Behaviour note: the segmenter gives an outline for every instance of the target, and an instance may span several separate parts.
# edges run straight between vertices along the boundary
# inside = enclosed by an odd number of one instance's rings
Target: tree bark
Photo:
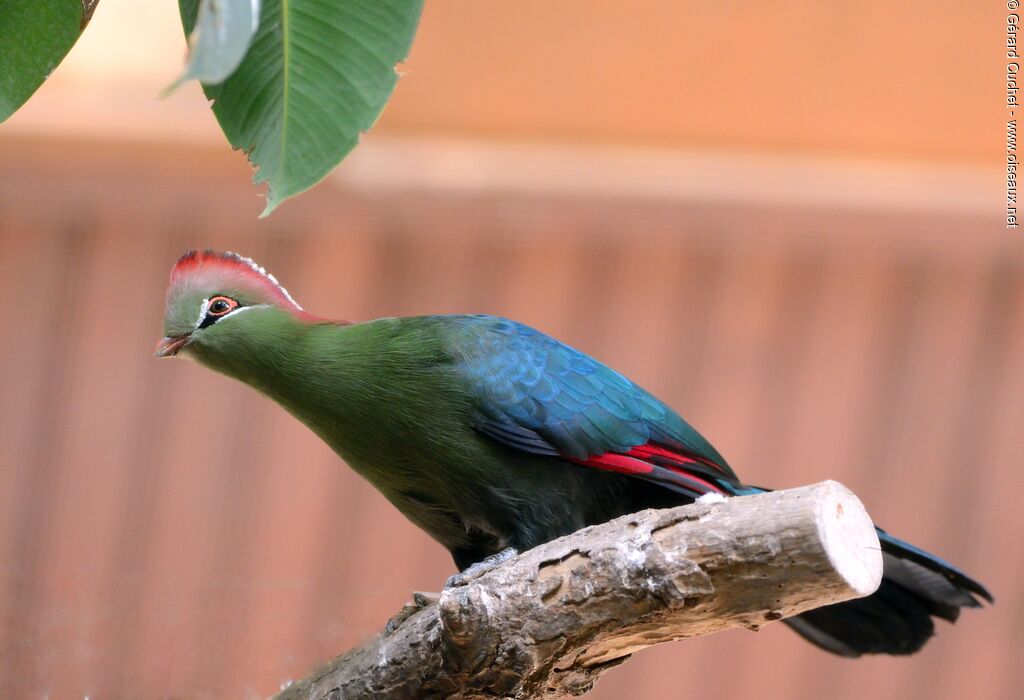
[[[710,500],[666,510],[648,510],[585,529],[530,550],[459,587],[443,590],[439,599],[406,619],[398,629],[346,654],[279,694],[280,700],[312,699],[453,697],[458,698],[543,698],[583,694],[604,672],[645,647],[740,626],[751,629],[818,607],[872,594],[881,581],[882,559],[876,532],[860,501],[842,485],[828,481],[815,485],[739,498]]]

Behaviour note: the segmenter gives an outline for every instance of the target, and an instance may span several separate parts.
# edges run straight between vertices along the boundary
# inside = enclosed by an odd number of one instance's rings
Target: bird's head
[[[252,260],[234,253],[209,250],[193,250],[184,254],[172,269],[166,299],[164,323],[164,336],[158,343],[156,353],[158,357],[172,357],[183,351],[195,351],[202,356],[231,352],[233,346],[251,330],[272,317],[280,317],[282,313],[303,317],[307,315],[275,278]]]

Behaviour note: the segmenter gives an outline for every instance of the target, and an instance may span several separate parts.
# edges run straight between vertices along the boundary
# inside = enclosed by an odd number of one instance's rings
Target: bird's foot
[[[393,633],[409,618],[417,612],[435,603],[439,600],[440,594],[431,592],[414,592],[411,601],[406,603],[399,612],[388,621],[385,628],[385,635],[389,635]]]
[[[447,589],[466,585],[469,581],[493,570],[503,563],[513,558],[519,554],[515,548],[509,547],[497,553],[489,556],[482,560],[471,565],[461,572],[453,575],[447,579],[444,588]]]

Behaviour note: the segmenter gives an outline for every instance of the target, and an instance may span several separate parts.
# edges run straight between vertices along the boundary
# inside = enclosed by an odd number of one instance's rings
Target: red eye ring
[[[225,315],[239,306],[238,302],[226,296],[215,296],[210,298],[207,315],[214,317],[219,317]]]

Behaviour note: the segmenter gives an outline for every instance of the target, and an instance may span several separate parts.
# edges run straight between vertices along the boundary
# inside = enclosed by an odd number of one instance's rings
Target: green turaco
[[[246,257],[208,250],[186,252],[172,269],[159,357],[183,356],[254,387],[302,421],[414,523],[448,549],[461,570],[642,508],[681,505],[709,493],[741,497],[761,490],[743,485],[721,455],[671,408],[621,374],[549,336],[514,321],[484,315],[445,315],[381,319],[358,323],[325,319],[305,312],[274,277]],[[933,616],[955,621],[962,607],[977,607],[979,598],[993,600],[984,587],[948,563],[879,530],[885,566],[882,586],[872,596],[815,610],[785,621],[807,640],[833,653],[852,656],[868,653],[908,654],[917,651],[933,633]]]

